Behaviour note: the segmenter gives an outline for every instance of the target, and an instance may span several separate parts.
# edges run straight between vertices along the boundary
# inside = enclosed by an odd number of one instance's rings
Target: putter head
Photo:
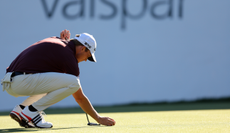
[[[100,124],[94,123],[89,122],[87,125],[90,126],[100,126]]]
[[[88,123],[87,125],[90,126],[100,126],[100,124],[95,123],[91,123],[89,120],[87,113],[86,112],[86,116]]]

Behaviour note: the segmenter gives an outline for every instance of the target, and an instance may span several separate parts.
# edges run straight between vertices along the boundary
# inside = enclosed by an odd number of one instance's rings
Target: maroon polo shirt
[[[71,74],[77,76],[79,76],[79,71],[78,62],[75,56],[76,51],[75,46],[72,42],[67,42],[56,37],[51,37],[40,41],[30,46],[20,53],[7,69],[7,72],[12,72],[14,71],[19,72],[34,73],[55,72]]]

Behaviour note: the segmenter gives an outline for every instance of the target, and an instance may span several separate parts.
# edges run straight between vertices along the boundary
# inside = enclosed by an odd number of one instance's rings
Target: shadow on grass
[[[168,102],[148,103],[136,103],[120,105],[108,106],[94,106],[96,110],[100,113],[105,113],[124,112],[134,112],[153,111],[167,111],[186,110],[201,110],[220,109],[230,109],[230,97],[226,97],[228,98],[214,99],[204,99],[193,101],[186,101],[172,102]],[[72,108],[52,108],[45,110],[46,114],[69,114],[84,113],[80,107],[74,107]],[[0,112],[0,116],[3,115],[9,115],[10,110],[9,112]]]
[[[62,130],[71,129],[84,128],[82,127],[66,127],[64,128],[52,128],[46,129],[32,128],[14,128],[4,129],[0,129],[0,133],[5,133],[20,132],[31,132],[42,131],[57,130]],[[85,125],[84,127],[86,127]]]
[[[15,132],[28,132],[35,131],[37,130],[33,130],[24,128],[13,128],[9,129],[0,129],[0,132],[2,133]]]

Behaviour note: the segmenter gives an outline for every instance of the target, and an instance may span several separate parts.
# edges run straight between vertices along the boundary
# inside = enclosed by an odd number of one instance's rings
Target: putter
[[[88,123],[87,125],[90,126],[100,126],[100,124],[95,123],[91,123],[89,120],[87,113],[86,114],[86,115]]]

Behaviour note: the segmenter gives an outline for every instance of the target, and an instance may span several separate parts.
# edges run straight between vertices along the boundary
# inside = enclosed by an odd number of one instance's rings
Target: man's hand
[[[98,121],[97,122],[103,125],[110,126],[114,126],[116,124],[115,120],[111,119],[113,118],[105,117],[99,117]]]
[[[70,38],[70,31],[65,29],[66,30],[63,30],[60,34],[60,38],[64,40],[67,40],[67,42]]]
[[[83,92],[82,89],[83,88],[79,88],[77,92],[76,90],[76,92],[72,94],[76,101],[80,106],[83,110],[85,112],[88,114],[95,120],[99,123],[103,125],[110,126],[116,125],[115,124],[116,122],[111,118],[107,117],[103,117],[98,114],[96,110],[95,110],[90,102]]]

